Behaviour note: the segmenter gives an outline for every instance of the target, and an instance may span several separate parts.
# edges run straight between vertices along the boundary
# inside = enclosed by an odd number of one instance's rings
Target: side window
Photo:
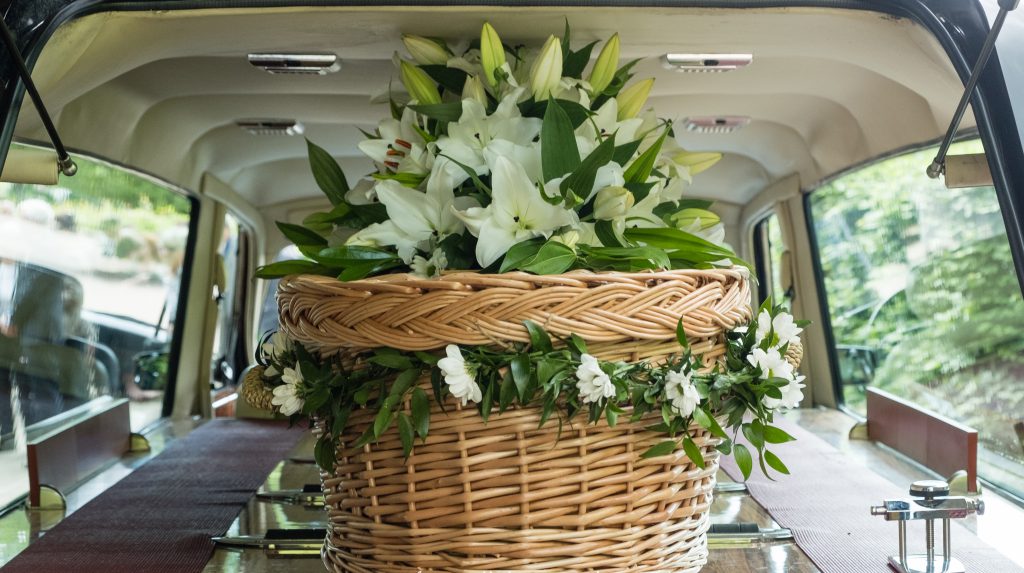
[[[992,187],[949,190],[923,173],[935,152],[933,148],[881,161],[840,178],[815,191],[809,201],[815,229],[845,402],[851,409],[864,411],[864,387],[873,385],[979,429],[979,463],[981,476],[1024,494],[1024,457],[1013,428],[1024,410],[1024,305],[995,191]],[[980,141],[954,145],[953,153],[981,152]]]
[[[169,349],[175,325],[192,205],[190,199],[139,174],[83,157],[75,157],[80,169],[76,177],[61,180],[62,187],[0,183],[0,444],[22,444],[32,429],[53,424],[51,418],[107,396],[129,398],[132,430],[137,430],[160,418],[167,381],[167,362],[153,359]],[[13,467],[0,460],[0,474],[14,476],[24,475],[23,460]]]
[[[777,215],[771,214],[759,222],[754,228],[755,257],[757,265],[759,299],[763,301],[770,296],[777,302],[783,302],[791,296],[784,284],[783,277],[783,268],[786,249]]]
[[[276,298],[276,291],[279,280],[275,279],[267,282],[266,292],[261,309],[259,326],[257,330],[258,335],[262,338],[266,334],[277,330],[279,326],[279,319]],[[302,256],[297,247],[293,245],[289,245],[281,250],[274,258],[274,262],[278,261],[302,258]]]

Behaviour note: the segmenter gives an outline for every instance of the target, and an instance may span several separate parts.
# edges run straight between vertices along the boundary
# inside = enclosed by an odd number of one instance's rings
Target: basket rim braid
[[[674,349],[677,323],[681,321],[694,352],[713,360],[722,354],[724,332],[746,322],[751,316],[748,272],[742,268],[654,271],[632,273],[575,271],[557,275],[536,275],[520,272],[498,274],[451,272],[430,280],[403,273],[347,282],[316,275],[291,275],[280,280],[277,293],[281,330],[310,349],[325,356],[339,353],[354,354],[381,346],[410,351],[434,350],[450,345],[494,345],[530,341],[523,321],[531,320],[557,336],[579,335],[607,360],[618,354],[623,360],[639,353],[639,345],[666,341],[664,356]]]

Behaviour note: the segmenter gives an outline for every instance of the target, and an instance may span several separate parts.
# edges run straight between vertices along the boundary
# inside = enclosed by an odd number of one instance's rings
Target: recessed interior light
[[[752,61],[752,54],[681,53],[669,53],[664,56],[663,61],[664,67],[682,72],[722,72],[735,70],[749,65]]]
[[[244,119],[236,121],[236,124],[245,131],[253,135],[283,135],[290,136],[302,134],[304,131],[304,125],[293,119]]]
[[[748,125],[751,121],[750,117],[744,116],[706,116],[702,117],[692,117],[684,119],[684,125],[687,131],[704,134],[724,134],[731,133]]]
[[[340,67],[340,60],[336,54],[293,54],[271,53],[250,53],[247,58],[250,64],[271,74],[324,75],[338,71]]]

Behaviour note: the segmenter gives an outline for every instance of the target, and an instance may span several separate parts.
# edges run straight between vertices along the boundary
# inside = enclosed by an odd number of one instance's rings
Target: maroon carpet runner
[[[174,442],[164,451],[71,515],[1,569],[3,573],[44,573],[55,572],[98,573],[178,573],[201,572],[215,550],[210,538],[225,531],[277,463],[289,453],[303,433],[301,428],[288,429],[284,423],[218,419],[204,424],[184,438]]]
[[[878,505],[885,499],[907,499],[909,487],[896,486],[860,464],[818,437],[790,422],[777,418],[777,425],[795,437],[798,441],[771,447],[791,470],[791,476],[777,476],[775,482],[766,479],[756,466],[747,484],[752,496],[781,526],[792,529],[798,545],[824,573],[892,573],[886,563],[888,556],[897,553],[897,524],[869,514],[870,505]],[[1024,570],[983,542],[961,524],[952,527],[953,556],[960,560],[970,573],[1012,573]],[[923,553],[924,522],[911,522],[908,531],[909,553]],[[734,479],[741,480],[741,474],[731,458],[723,459],[722,468]]]

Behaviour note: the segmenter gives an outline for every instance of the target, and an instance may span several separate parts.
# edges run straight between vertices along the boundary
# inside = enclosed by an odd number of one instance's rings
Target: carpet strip
[[[303,433],[301,428],[288,428],[285,423],[228,419],[215,419],[170,444],[165,450],[62,521],[3,568],[2,573],[40,573],[73,571],[77,573],[186,573],[202,571],[216,548],[209,538],[225,532],[274,467],[292,450]]]
[[[781,526],[792,529],[797,544],[824,573],[853,573],[892,572],[887,563],[888,556],[898,553],[897,524],[869,514],[869,508],[887,499],[908,499],[909,483],[902,487],[893,484],[818,437],[793,423],[777,418],[775,424],[795,437],[797,441],[771,447],[790,469],[790,477],[773,472],[774,482],[764,477],[756,466],[747,484],[751,495]],[[963,525],[956,523],[952,529],[953,556],[961,561],[970,573],[1012,573],[1024,570],[981,540]],[[910,554],[924,552],[924,525],[920,520],[908,524],[908,545]],[[741,474],[731,457],[723,459],[722,468],[732,479],[741,480]],[[936,523],[936,541],[941,552],[941,523]]]

